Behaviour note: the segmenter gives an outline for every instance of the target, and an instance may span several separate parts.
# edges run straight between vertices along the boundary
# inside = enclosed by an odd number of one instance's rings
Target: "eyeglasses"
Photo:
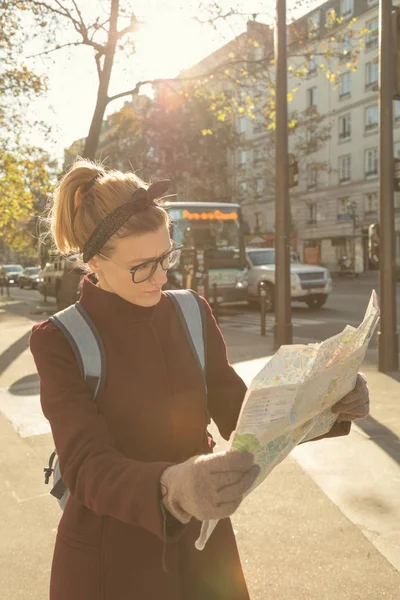
[[[178,264],[183,246],[176,246],[156,259],[149,260],[134,267],[129,268],[124,266],[110,258],[100,253],[99,256],[119,266],[125,270],[131,273],[133,283],[138,284],[150,279],[156,272],[158,265],[160,265],[164,272]]]

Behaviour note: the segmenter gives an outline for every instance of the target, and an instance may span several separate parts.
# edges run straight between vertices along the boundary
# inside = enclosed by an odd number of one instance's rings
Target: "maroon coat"
[[[50,423],[60,460],[61,474],[72,494],[59,524],[52,569],[50,600],[245,600],[249,598],[241,568],[233,532],[229,519],[221,520],[202,553],[193,546],[201,525],[193,519],[186,527],[168,516],[165,527],[160,503],[159,476],[168,465],[184,461],[194,455],[208,452],[206,400],[201,372],[188,346],[187,340],[170,300],[164,295],[157,307],[147,308],[134,305],[113,294],[103,291],[86,278],[84,282],[81,303],[91,316],[103,339],[107,360],[107,379],[105,389],[94,403],[87,385],[82,379],[72,350],[63,333],[50,320],[36,325],[31,336],[31,348],[41,380],[41,399],[43,411]],[[207,367],[208,409],[224,437],[228,438],[235,426],[245,392],[245,385],[228,363],[224,341],[207,304]],[[162,569],[163,549],[168,572]]]

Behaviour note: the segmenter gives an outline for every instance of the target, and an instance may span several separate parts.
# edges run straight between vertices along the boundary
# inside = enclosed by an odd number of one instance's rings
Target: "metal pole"
[[[261,281],[260,286],[260,330],[261,336],[265,336],[266,332],[266,325],[265,321],[266,317],[266,294],[265,283]]]
[[[392,6],[392,0],[381,0],[380,5],[380,167],[380,229],[381,251],[380,274],[380,292],[381,314],[379,341],[379,370],[386,373],[398,370],[398,348],[396,300],[395,253],[394,198],[393,124],[393,75],[394,77],[392,46],[392,24],[391,20]]]
[[[276,349],[285,344],[292,344],[290,270],[290,212],[289,189],[288,138],[287,93],[287,47],[286,24],[286,0],[276,0],[276,9],[275,49],[276,67],[276,173],[275,196],[276,216],[275,225],[276,275],[275,298],[275,345]]]
[[[213,305],[212,303],[213,310],[213,314],[218,325],[219,322],[219,309],[218,294],[218,290],[217,285],[215,282],[213,285]]]

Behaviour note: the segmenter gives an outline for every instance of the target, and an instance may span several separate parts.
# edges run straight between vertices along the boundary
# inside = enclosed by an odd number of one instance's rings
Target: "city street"
[[[294,341],[300,343],[317,342],[339,333],[347,325],[358,326],[362,320],[373,289],[379,294],[379,280],[378,273],[374,273],[355,279],[334,279],[333,286],[333,291],[324,307],[319,310],[312,310],[304,304],[293,303],[292,308],[293,333]],[[226,308],[221,311],[220,326],[256,333],[260,333],[260,314],[259,309],[243,305]],[[266,330],[267,336],[272,336],[275,318],[273,314],[267,314],[266,321]],[[398,311],[400,308],[400,286],[397,287],[397,299]],[[370,348],[376,347],[375,339]]]
[[[348,278],[335,278],[333,285],[333,291],[324,307],[319,310],[310,309],[305,304],[293,303],[292,308],[292,316],[294,341],[301,343],[320,341],[338,333],[347,325],[358,326],[363,318],[372,290],[375,289],[379,296],[379,277],[378,272],[373,272],[356,279]],[[220,324],[223,329],[227,328],[256,334],[260,334],[260,312],[258,308],[244,304],[221,307],[220,315]],[[43,297],[35,290],[29,290],[12,287],[9,292],[16,301],[27,303],[31,306],[42,303]],[[274,313],[266,315],[266,332],[268,338],[272,335],[275,320]],[[397,296],[398,314],[400,314],[400,284],[397,288]],[[49,306],[54,305],[54,299],[49,298]],[[372,349],[376,347],[376,343],[374,339],[371,344]]]

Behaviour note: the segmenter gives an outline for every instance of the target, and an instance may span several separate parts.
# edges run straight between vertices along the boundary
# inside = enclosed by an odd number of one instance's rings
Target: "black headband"
[[[105,217],[94,230],[85,245],[82,251],[83,255],[83,261],[86,263],[101,250],[106,243],[130,217],[154,204],[155,200],[166,194],[170,184],[170,180],[162,180],[152,183],[147,190],[143,188],[136,190],[130,201],[118,207]]]

